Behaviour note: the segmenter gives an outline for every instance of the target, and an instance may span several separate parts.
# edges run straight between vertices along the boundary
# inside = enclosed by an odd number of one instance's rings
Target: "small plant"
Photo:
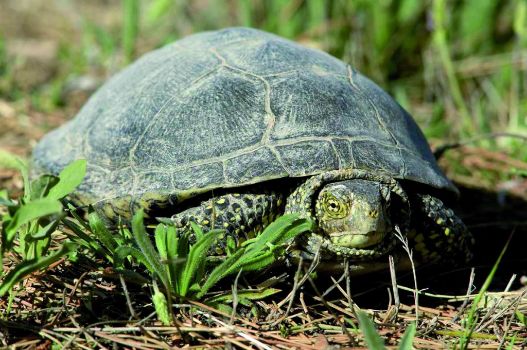
[[[59,249],[53,252],[49,251],[53,233],[65,215],[63,208],[62,199],[73,191],[83,180],[86,169],[86,160],[78,160],[66,166],[58,176],[48,175],[43,175],[30,182],[27,166],[21,159],[9,153],[1,151],[0,156],[0,167],[15,169],[21,172],[24,184],[24,193],[22,198],[16,202],[9,199],[6,191],[0,192],[0,205],[7,208],[1,215],[2,230],[0,256],[2,260],[8,252],[20,257],[20,262],[1,279],[0,288],[0,297],[11,291],[14,286],[32,272],[45,268],[65,255],[75,250],[76,244],[70,241],[64,242]]]
[[[286,244],[296,236],[312,229],[312,222],[292,214],[281,217],[267,227],[261,234],[237,247],[232,239],[227,239],[226,257],[207,257],[208,253],[224,232],[216,229],[204,234],[198,225],[192,224],[193,233],[179,234],[175,227],[160,223],[155,230],[155,245],[151,242],[143,223],[144,212],[138,211],[133,218],[132,229],[133,245],[118,246],[112,259],[117,267],[124,267],[124,258],[133,257],[146,268],[164,288],[158,289],[155,284],[153,298],[159,318],[165,322],[166,318],[166,301],[174,297],[179,298],[202,299],[212,287],[227,276],[243,272],[259,270],[272,264],[284,253]],[[278,290],[268,289],[264,291],[253,290],[239,292],[239,303],[248,304],[250,300],[256,300],[274,294]],[[230,295],[217,295],[204,301],[210,304],[217,305],[232,299]],[[167,298],[160,296],[160,290],[164,291]],[[190,244],[192,234],[195,242]],[[130,234],[124,228],[124,235]],[[115,243],[106,243],[107,247]]]

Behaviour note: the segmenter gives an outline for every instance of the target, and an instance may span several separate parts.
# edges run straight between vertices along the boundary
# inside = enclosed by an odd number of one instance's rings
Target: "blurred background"
[[[0,0],[0,147],[22,155],[28,155],[33,145],[43,133],[72,117],[93,91],[110,76],[143,53],[195,32],[233,26],[249,26],[263,29],[325,51],[351,64],[384,88],[414,116],[434,147],[449,142],[468,140],[482,134],[505,132],[527,135],[527,0],[470,0],[458,1],[436,0],[290,0],[195,0]],[[455,181],[490,187],[508,186],[522,195],[526,187],[518,182],[526,172],[527,150],[523,139],[511,137],[493,137],[447,153],[443,165]]]

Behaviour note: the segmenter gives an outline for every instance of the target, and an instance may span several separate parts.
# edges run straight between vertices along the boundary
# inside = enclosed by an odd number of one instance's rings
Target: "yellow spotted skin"
[[[414,254],[415,262],[419,264],[434,262],[444,262],[457,264],[470,260],[474,241],[471,234],[461,220],[438,199],[427,194],[412,193],[408,194],[398,181],[389,176],[358,170],[339,170],[309,177],[292,188],[283,188],[275,192],[228,193],[204,200],[197,205],[175,214],[171,218],[177,228],[182,232],[192,232],[190,222],[194,222],[200,226],[204,232],[214,229],[223,229],[228,237],[220,240],[211,253],[220,255],[225,253],[228,239],[237,245],[252,238],[278,216],[287,213],[296,213],[314,220],[316,225],[313,232],[298,238],[295,245],[306,259],[320,251],[321,260],[331,262],[342,262],[343,258],[347,258],[367,269],[369,264],[378,266],[372,262],[385,262],[389,254],[395,257],[406,257],[400,242],[395,236],[395,226],[407,237]],[[329,227],[325,219],[347,220],[350,213],[359,218],[359,223],[370,218],[382,220],[387,228],[387,235],[373,245],[364,247],[347,244],[346,238],[336,241],[330,239],[325,231]],[[346,187],[355,190],[367,188],[366,183],[377,190],[382,199],[376,208],[360,211],[361,206],[354,207],[353,200],[347,203],[337,201],[337,196],[343,193],[336,190],[345,183],[353,180],[355,185]]]
[[[171,219],[174,223],[176,227],[183,231],[191,229],[190,222],[197,223],[202,229],[205,232],[215,229],[221,229],[225,231],[227,235],[233,238],[235,243],[239,244],[248,239],[252,238],[277,217],[283,210],[283,195],[279,193],[270,192],[261,194],[255,193],[235,193],[227,194],[209,199],[201,202],[199,206],[193,207],[172,216]],[[219,242],[219,247],[215,247],[216,252],[223,251],[226,239]]]
[[[473,237],[464,224],[453,212],[453,211],[445,206],[441,200],[429,195],[417,194],[413,199],[413,206],[414,210],[411,225],[411,229],[415,231],[415,237],[413,238],[415,251],[419,260],[430,262],[436,262],[438,261],[457,264],[468,261],[473,257],[472,248],[475,242]]]

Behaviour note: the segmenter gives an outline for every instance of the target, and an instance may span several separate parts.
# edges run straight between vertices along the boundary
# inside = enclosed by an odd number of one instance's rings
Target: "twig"
[[[236,277],[232,286],[232,300],[233,308],[230,319],[229,320],[229,324],[233,324],[236,315],[236,311],[238,304],[238,296],[237,291],[238,285],[238,281],[243,269],[240,269],[238,272]]]
[[[471,294],[467,296],[463,295],[463,296],[456,295],[442,294],[437,294],[425,292],[426,288],[422,290],[418,291],[419,294],[424,296],[442,299],[446,299],[450,302],[457,302],[463,300],[467,298],[470,300],[474,299],[478,294]],[[490,292],[486,295],[493,296],[512,296],[517,294],[517,292]],[[406,286],[398,285],[398,289],[412,292],[415,289]]]
[[[88,341],[92,341],[95,345],[96,344],[99,349],[103,349],[107,350],[109,348],[107,348],[101,344],[87,332],[84,328],[80,326],[72,316],[69,316],[70,320],[74,326],[75,326],[80,330],[77,334],[82,332]],[[75,338],[74,336],[72,339],[68,340],[68,343],[72,343]],[[64,346],[64,348],[68,348],[68,346]]]
[[[332,277],[332,280],[334,283],[326,289],[326,291],[321,295],[325,297],[327,295],[332,291],[346,278],[347,274],[347,269],[346,269],[339,278],[340,279],[336,280]]]
[[[261,349],[268,350],[272,350],[272,348],[256,339],[253,337],[241,331],[237,330],[235,326],[226,324],[226,323],[220,320],[208,313],[197,310],[197,312],[217,323],[236,333],[236,334],[250,342],[252,344]]]
[[[450,143],[445,144],[440,146],[435,149],[433,153],[435,158],[438,159],[442,157],[444,153],[448,150],[465,146],[469,144],[477,142],[482,140],[493,139],[503,137],[507,137],[516,138],[521,140],[527,142],[527,136],[519,134],[507,132],[497,132],[495,133],[483,134],[461,141]]]
[[[495,314],[489,321],[484,324],[483,323],[494,312],[499,304],[503,301],[503,297],[491,308],[489,310],[483,318],[478,327],[476,327],[475,331],[481,331],[482,329],[486,329],[489,325],[491,323],[506,313],[510,306],[514,304],[519,304],[519,303],[526,294],[527,290],[524,290],[520,295],[509,303],[509,306],[504,308],[500,311]]]
[[[511,316],[508,321],[503,333],[505,336],[509,332],[511,325],[517,311],[518,307],[520,303],[518,301],[515,306]],[[498,349],[501,349],[505,341],[506,337],[502,337],[502,338],[498,347]],[[520,297],[519,300],[526,294],[526,291],[524,291]]]
[[[122,286],[123,292],[125,296],[127,305],[131,316],[130,315],[130,319],[135,319],[137,318],[137,314],[135,312],[134,308],[133,308],[129,293],[128,292],[127,286],[122,274],[119,274],[119,278]]]
[[[390,255],[389,258],[390,275],[391,277],[393,294],[394,298],[394,303],[397,311],[400,305],[400,300],[398,292],[398,287],[396,277],[394,260],[392,255]]]
[[[315,254],[315,255],[308,270],[304,275],[300,281],[298,283],[297,288],[299,288],[308,279],[308,275],[314,271],[319,262],[320,256],[320,247]],[[284,299],[277,304],[278,307],[282,307],[285,303],[289,301],[289,299],[294,297],[295,290],[292,290]]]
[[[349,307],[354,316],[357,317],[355,310],[357,308],[351,296],[351,283],[350,272],[349,259],[345,259],[345,270],[346,290],[346,297],[348,301]]]
[[[306,273],[306,276],[308,276],[308,279],[313,289],[317,294],[320,299],[327,309],[329,311],[332,313],[334,318],[336,322],[338,322],[343,332],[348,338],[350,343],[354,343],[354,339],[343,322],[340,317],[333,312],[328,303],[321,294],[309,273]],[[353,311],[352,305],[349,305],[350,309]]]
[[[419,296],[419,292],[417,284],[417,279],[415,266],[413,260],[413,253],[408,244],[408,238],[404,237],[399,227],[396,224],[395,229],[395,236],[402,242],[403,248],[406,252],[409,258],[411,265],[414,282],[414,296],[416,311],[416,316],[415,323],[417,327],[419,320],[419,305],[418,300]]]
[[[389,296],[389,302],[385,318],[384,317],[383,322],[387,322],[388,320],[392,320],[397,317],[400,305],[400,301],[396,277],[395,267],[395,263],[392,255],[389,255],[389,264],[393,295],[393,306],[392,303],[392,295],[389,288],[387,288]]]
[[[473,286],[475,275],[475,270],[472,266],[469,281],[465,298],[458,312],[452,320],[452,322],[457,322],[457,321],[466,308],[470,299],[469,297],[471,293],[474,289],[474,284]]]
[[[282,319],[285,318],[289,314],[291,309],[293,305],[294,297],[299,287],[299,281],[301,270],[303,263],[303,258],[304,257],[300,256],[298,264],[297,271],[295,272],[294,283],[291,294],[292,295],[290,299],[285,313]]]

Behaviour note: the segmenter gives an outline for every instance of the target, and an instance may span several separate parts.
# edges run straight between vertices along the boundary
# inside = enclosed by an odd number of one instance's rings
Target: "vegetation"
[[[487,346],[514,349],[527,345],[527,298],[516,277],[505,274],[502,264],[507,251],[487,253],[480,263],[489,268],[470,272],[469,289],[461,294],[457,283],[448,278],[448,295],[414,289],[405,297],[404,276],[392,277],[389,308],[373,301],[380,293],[360,305],[360,290],[371,296],[380,284],[373,277],[327,276],[309,266],[292,266],[293,271],[265,269],[287,253],[287,240],[309,229],[311,222],[291,216],[279,219],[254,239],[237,246],[227,239],[223,260],[213,256],[203,258],[223,233],[217,230],[204,234],[195,226],[193,236],[175,236],[175,228],[165,223],[149,225],[138,212],[131,224],[112,229],[93,212],[85,218],[66,198],[84,178],[85,162],[71,163],[58,177],[46,176],[31,180],[27,165],[33,141],[74,114],[93,90],[109,76],[141,54],[193,32],[238,25],[260,28],[326,51],[350,63],[387,90],[412,113],[433,145],[447,145],[441,165],[458,184],[479,188],[473,199],[465,189],[467,220],[474,232],[498,245],[516,228],[515,240],[525,228],[525,175],[527,171],[527,72],[527,2],[523,0],[381,0],[304,0],[284,1],[278,0],[172,1],[168,0],[80,1],[62,2],[34,1],[33,9],[24,9],[14,0],[6,0],[0,18],[0,135],[0,195],[1,253],[4,269],[0,273],[0,346],[11,344],[29,347],[43,344],[44,338],[55,347],[106,347],[110,344],[146,349],[195,344],[292,348],[319,348],[331,343],[375,349],[398,345],[398,349]],[[522,205],[499,207],[498,203],[475,205],[504,189],[522,199]],[[514,274],[527,274],[524,259],[514,261]],[[491,211],[499,225],[486,226]],[[420,281],[419,287],[433,284]]]

